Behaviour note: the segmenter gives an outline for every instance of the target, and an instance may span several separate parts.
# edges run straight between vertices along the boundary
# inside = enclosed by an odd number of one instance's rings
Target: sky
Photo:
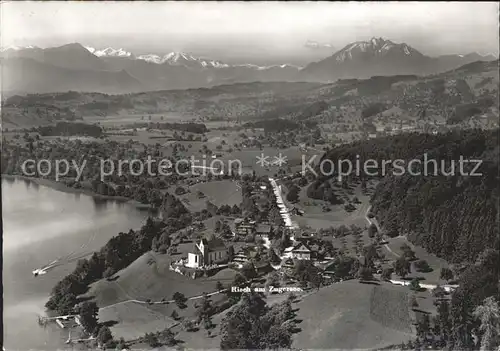
[[[499,8],[497,2],[344,2],[116,2],[76,2],[2,2],[1,7],[1,46],[20,45],[53,46],[76,42],[100,48],[119,46],[138,54],[150,52],[165,53],[173,50],[239,56],[282,56],[305,55],[312,50],[303,44],[309,40],[332,44],[335,49],[340,49],[350,42],[378,37],[404,42],[429,55],[476,52],[498,54],[499,36],[498,16]]]

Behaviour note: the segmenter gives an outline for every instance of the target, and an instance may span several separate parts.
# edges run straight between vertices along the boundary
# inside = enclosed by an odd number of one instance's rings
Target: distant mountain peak
[[[385,39],[381,37],[377,38],[376,37],[372,37],[370,40],[373,46],[382,46],[387,43],[385,42],[393,43],[389,40],[385,40]]]
[[[163,63],[167,63],[173,65],[182,65],[191,67],[192,66],[202,66],[200,67],[214,66],[208,62],[200,58],[194,56],[188,53],[182,52],[178,52],[174,51],[167,54],[163,57]]]
[[[308,39],[304,45],[304,46],[311,49],[328,49],[333,50],[334,46],[328,43],[321,43],[317,41],[309,40]]]
[[[184,61],[196,61],[197,59],[191,55],[183,52],[171,52],[164,56],[165,60],[170,62],[173,63],[178,63]]]
[[[358,41],[347,45],[333,55],[336,61],[341,62],[358,59],[359,57],[368,55],[380,57],[390,55],[395,52],[409,56],[417,55],[418,56],[422,56],[422,54],[405,43],[397,44],[390,40],[379,37],[380,38],[374,37],[367,41]]]
[[[166,64],[184,66],[192,67],[209,68],[220,68],[229,67],[229,65],[217,60],[214,60],[207,58],[196,57],[188,53],[182,52],[178,52],[174,51],[162,56],[154,54],[146,54],[140,55],[136,57],[137,59],[158,64]]]
[[[82,44],[76,42],[74,43],[69,43],[64,45],[58,46],[60,47],[48,48],[49,49],[56,49],[60,50],[62,49],[66,49],[70,50],[71,49],[75,49],[79,50],[83,49],[87,50],[86,49]]]
[[[39,49],[39,47],[31,45],[27,46],[20,46],[13,45],[9,46],[0,48],[0,52],[9,51],[7,50],[18,51],[28,49]]]
[[[111,47],[108,47],[104,49],[100,50],[97,49],[92,47],[85,47],[87,50],[96,56],[101,57],[132,57],[133,55],[132,53],[123,49],[124,48],[115,49]]]
[[[163,58],[158,55],[154,54],[145,54],[137,56],[136,55],[136,59],[141,60],[148,62],[159,64],[163,63]]]

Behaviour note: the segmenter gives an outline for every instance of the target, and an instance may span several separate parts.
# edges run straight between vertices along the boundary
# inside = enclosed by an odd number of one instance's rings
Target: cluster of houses
[[[192,251],[188,253],[187,259],[178,261],[176,265],[197,270],[201,270],[226,267],[230,263],[240,268],[246,263],[253,259],[256,253],[254,245],[249,244],[241,248],[236,252],[232,253],[231,261],[229,262],[230,256],[229,249],[221,238],[204,239],[194,243]],[[285,249],[281,258],[282,260],[281,266],[293,266],[293,260],[316,260],[318,248],[309,246],[307,237],[298,236],[293,245]],[[239,218],[235,220],[235,231],[241,234],[252,234],[261,239],[266,243],[270,244],[269,235],[272,231],[272,227],[267,224],[257,224],[257,222]],[[264,246],[270,247],[265,244]]]
[[[230,263],[240,268],[246,263],[252,260],[254,255],[256,254],[255,245],[249,244],[230,254],[230,249],[221,238],[214,238],[208,239],[204,238],[194,243],[190,252],[188,252],[187,258],[182,259],[174,263],[171,269],[180,273],[185,267],[192,271],[207,270],[218,268],[227,267]],[[269,248],[271,245],[270,239],[273,229],[272,225],[266,222],[259,222],[245,218],[236,218],[234,221],[234,228],[233,235],[244,236],[253,235],[258,240],[262,240],[265,247]],[[273,268],[278,268],[278,266],[293,266],[293,260],[311,260],[317,257],[315,248],[311,248],[308,244],[307,238],[296,237],[292,234],[291,238],[293,246],[286,248],[281,258],[281,264]],[[289,211],[283,201],[280,188],[274,179],[269,178],[284,225],[291,233],[296,232],[297,226],[292,222]]]

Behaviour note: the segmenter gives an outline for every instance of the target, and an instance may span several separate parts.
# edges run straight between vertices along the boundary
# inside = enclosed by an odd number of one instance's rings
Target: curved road
[[[376,227],[378,232],[381,233],[382,233],[382,231],[375,217],[373,222],[368,216],[369,211],[370,212],[372,206],[370,205],[367,210],[365,214],[365,219],[368,221],[369,225],[374,224]],[[388,245],[389,244],[385,244],[384,246],[386,250],[395,256],[399,258],[400,256],[400,255],[392,250]]]
[[[103,310],[117,305],[134,302],[135,303],[150,305],[157,304],[166,304],[175,302],[175,300],[169,300],[153,302],[148,302],[143,300],[133,299],[123,301],[119,302],[100,308],[99,310]],[[187,299],[188,300],[194,300],[203,298],[205,296],[212,296],[226,291],[229,289],[222,289],[224,290],[215,291],[211,293],[209,293],[205,295],[204,294],[193,296]]]

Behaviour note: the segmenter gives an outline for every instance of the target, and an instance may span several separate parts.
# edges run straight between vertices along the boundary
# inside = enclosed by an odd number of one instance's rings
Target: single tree
[[[450,310],[448,301],[441,300],[437,307],[437,318],[439,322],[439,328],[441,333],[440,335],[443,341],[447,343],[451,335],[451,321]]]
[[[368,234],[370,238],[373,238],[377,232],[377,226],[372,223],[368,228]]]
[[[201,302],[197,308],[196,313],[197,318],[198,316],[198,322],[202,321],[205,318],[209,317],[213,312],[213,308],[212,303],[209,297],[205,294],[204,295]]]
[[[417,272],[424,272],[422,273],[431,272],[432,270],[432,268],[431,268],[426,260],[418,260],[414,262],[414,266]]]
[[[116,349],[121,351],[122,350],[126,350],[127,348],[127,344],[124,338],[122,337],[121,337],[116,346]]]
[[[160,344],[157,335],[153,333],[146,333],[144,337],[144,342],[146,342],[150,347],[155,348],[159,346],[160,346]]]
[[[93,301],[85,301],[78,307],[78,312],[82,325],[88,333],[93,334],[95,333],[98,325],[98,318],[97,318],[99,310],[97,304]]]
[[[98,332],[97,336],[97,340],[103,345],[107,344],[107,343],[113,339],[112,334],[108,326],[101,326]]]
[[[217,281],[216,286],[216,290],[219,291],[223,290],[224,289],[224,285],[219,281]]]
[[[430,319],[428,314],[423,314],[422,319],[418,322],[417,327],[417,336],[420,338],[425,339],[430,331]]]
[[[432,294],[435,298],[439,299],[444,297],[446,294],[446,292],[444,288],[438,285],[437,287],[432,290]]]
[[[360,281],[369,281],[373,279],[373,276],[372,271],[370,268],[361,266],[358,272],[358,276]]]
[[[414,278],[416,279],[412,279],[409,286],[410,290],[417,291],[417,292],[421,290],[421,287],[418,279]]]
[[[485,299],[482,305],[475,308],[473,315],[481,322],[479,329],[482,333],[481,340],[481,351],[494,350],[500,346],[500,311],[498,302],[491,296]]]
[[[184,319],[182,323],[183,329],[188,332],[190,332],[194,330],[194,323],[190,320],[188,319]]]
[[[161,334],[163,344],[164,344],[167,346],[173,346],[176,344],[175,335],[170,329],[165,329]]]
[[[256,277],[257,275],[254,265],[252,262],[246,262],[241,269],[241,274],[248,280],[250,280]]]
[[[410,298],[409,303],[411,308],[415,308],[418,307],[418,302],[415,295],[411,295]]]
[[[213,323],[210,316],[208,316],[203,319],[203,324],[204,328],[206,331],[208,336],[210,337],[211,335],[211,331],[210,331],[213,327]]]
[[[416,259],[415,253],[410,247],[408,244],[404,244],[399,248],[403,251],[402,256],[408,260],[408,261],[412,261]]]
[[[401,256],[395,261],[394,266],[394,272],[403,278],[405,278],[410,272],[410,264],[408,260],[405,257]]]
[[[178,307],[182,309],[186,307],[185,302],[186,304],[187,299],[184,295],[184,294],[177,292],[175,292],[173,296],[173,300],[174,300]]]
[[[387,281],[391,280],[391,277],[393,272],[393,268],[387,267],[389,268],[385,268],[382,270],[381,277],[382,280]]]
[[[178,320],[179,316],[176,310],[174,309],[171,314],[171,318],[175,319],[173,320]]]
[[[440,273],[440,279],[444,280],[449,281],[453,279],[453,272],[450,268],[442,267]]]

